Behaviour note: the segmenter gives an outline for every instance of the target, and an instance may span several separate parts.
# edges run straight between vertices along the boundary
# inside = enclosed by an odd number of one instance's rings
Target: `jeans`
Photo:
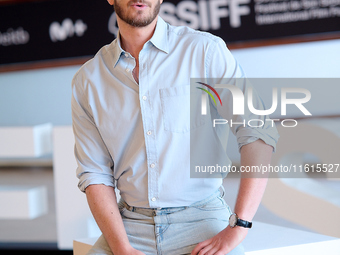
[[[208,197],[189,206],[165,208],[140,208],[128,206],[125,201],[121,199],[118,205],[128,237],[130,243],[134,248],[143,252],[147,255],[171,255],[190,254],[191,252],[198,243],[206,240],[214,236],[228,226],[228,222],[231,211],[229,207],[223,199],[224,191],[217,190],[216,192]],[[103,235],[102,234],[87,255],[104,254],[113,254],[110,249]],[[227,255],[244,255],[243,245],[239,245]]]

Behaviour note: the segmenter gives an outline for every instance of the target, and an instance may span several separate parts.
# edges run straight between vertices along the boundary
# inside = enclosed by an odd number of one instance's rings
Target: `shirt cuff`
[[[85,189],[89,186],[95,184],[101,184],[115,188],[115,184],[113,176],[105,174],[95,173],[82,173],[79,177],[78,175],[79,180],[78,187],[81,191],[85,193]]]
[[[237,135],[237,139],[239,151],[240,151],[241,147],[245,145],[253,142],[259,139],[263,140],[266,144],[272,146],[273,148],[273,152],[277,151],[276,150],[276,145],[278,141],[279,137],[276,127],[274,127],[269,129],[251,128],[244,128],[238,131]]]

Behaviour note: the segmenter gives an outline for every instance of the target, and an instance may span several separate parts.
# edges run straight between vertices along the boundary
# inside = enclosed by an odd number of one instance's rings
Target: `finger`
[[[212,245],[211,246],[210,248],[209,246],[210,249],[206,251],[205,251],[204,255],[215,255],[216,253],[217,251],[218,253],[218,248],[217,248]]]
[[[198,255],[206,255],[214,248],[212,244],[210,244],[204,247],[204,248],[199,251]],[[210,253],[213,254],[215,253]]]
[[[209,239],[207,240],[206,240],[196,245],[192,252],[191,251],[191,255],[197,255],[199,252],[201,250],[208,245],[209,245],[211,240]]]

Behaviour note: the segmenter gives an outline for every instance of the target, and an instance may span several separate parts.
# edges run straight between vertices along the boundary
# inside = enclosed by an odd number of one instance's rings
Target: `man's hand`
[[[242,219],[249,221],[251,221],[259,205],[267,183],[267,178],[254,178],[253,173],[242,173],[239,190],[235,207],[235,213]],[[240,227],[230,228],[229,226],[211,238],[198,244],[191,253],[191,255],[224,255],[228,253],[241,243],[247,234],[248,229]],[[257,140],[249,144],[242,146],[241,151],[241,166],[253,166],[266,165],[270,163],[273,148],[269,145],[265,144],[262,140]]]
[[[120,254],[124,255],[126,254],[131,255],[144,255],[146,254],[142,252],[133,248],[134,247],[130,246],[130,249],[125,251]]]
[[[213,237],[207,240],[200,243],[195,247],[191,253],[191,255],[224,255],[230,252],[242,242],[247,235],[248,229],[240,227],[230,228],[229,226],[223,230]]]
[[[135,249],[134,252],[128,254],[131,255],[144,255],[146,254],[142,252]]]

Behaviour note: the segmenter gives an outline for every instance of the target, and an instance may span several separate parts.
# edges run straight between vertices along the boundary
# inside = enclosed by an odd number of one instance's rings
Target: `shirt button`
[[[126,72],[130,72],[130,69],[128,68],[127,67]]]
[[[156,198],[154,197],[150,200],[154,202],[155,200],[156,202]]]
[[[124,57],[128,57],[129,56],[128,53],[123,54],[126,56]]]
[[[144,96],[142,98],[144,101],[148,99],[146,98],[148,97]]]
[[[152,133],[153,132],[149,131],[148,130],[147,135],[151,135]]]
[[[150,166],[151,168],[155,168],[155,164],[153,162]]]

